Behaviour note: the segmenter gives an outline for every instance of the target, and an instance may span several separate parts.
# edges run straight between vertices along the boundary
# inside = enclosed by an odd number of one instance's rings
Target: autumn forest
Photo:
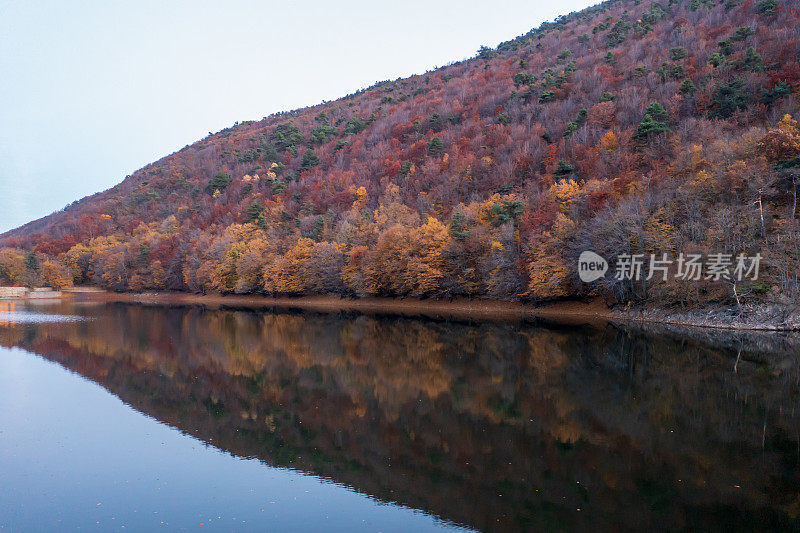
[[[800,3],[790,0],[611,0],[559,18],[494,48],[482,47],[474,57],[413,77],[382,82],[334,101],[232,125],[137,171],[112,188],[76,202],[58,212],[0,236],[0,285],[94,285],[117,291],[181,291],[230,294],[457,297],[536,301],[601,296],[613,301],[695,305],[714,302],[799,300],[800,296],[800,227],[798,223],[797,188],[800,176]],[[591,285],[577,279],[577,258],[586,249],[608,258],[624,254],[720,253],[763,257],[761,277],[734,288],[727,280],[702,279],[696,282],[657,278],[636,284],[610,277]]]

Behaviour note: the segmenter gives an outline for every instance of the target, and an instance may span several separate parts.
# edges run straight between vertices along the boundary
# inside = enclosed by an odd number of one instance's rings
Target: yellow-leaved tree
[[[533,244],[531,258],[529,265],[529,280],[528,291],[530,296],[536,299],[550,299],[564,297],[570,294],[569,285],[569,278],[573,270],[567,265],[562,252],[565,243],[574,233],[576,224],[563,214],[559,212],[550,232],[543,233],[540,239]]]
[[[311,258],[314,245],[314,241],[309,238],[300,238],[294,246],[283,255],[274,257],[264,270],[263,275],[263,285],[265,291],[280,294],[302,294],[306,289],[306,280],[304,274],[304,270]]]
[[[775,127],[770,129],[759,144],[759,148],[763,150],[765,156],[770,160],[775,161],[786,160],[800,156],[800,128],[798,128],[798,121],[793,119],[791,115],[786,114],[783,118]]]
[[[11,285],[20,285],[24,282],[25,267],[24,254],[19,250],[8,248],[0,250],[0,283]]]
[[[56,289],[70,288],[73,284],[72,274],[69,268],[57,261],[47,259],[41,265],[40,270],[41,280],[43,285]]]
[[[424,225],[413,227],[397,224],[380,234],[373,258],[372,265],[367,274],[367,284],[369,292],[377,294],[386,293],[397,295],[425,296],[438,293],[443,275],[443,253],[450,237],[447,227],[434,217],[429,217]]]
[[[410,288],[409,293],[414,296],[421,296],[435,294],[439,289],[441,280],[443,276],[443,253],[449,239],[449,233],[447,227],[434,217],[428,217],[427,222],[412,232],[410,241],[413,248],[410,252],[406,284]]]

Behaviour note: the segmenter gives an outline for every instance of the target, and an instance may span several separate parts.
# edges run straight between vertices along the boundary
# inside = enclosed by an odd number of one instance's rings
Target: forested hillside
[[[797,218],[797,187],[800,168],[800,2],[787,0],[655,1],[609,1],[543,25],[496,48],[481,48],[476,57],[410,78],[382,82],[341,99],[232,126],[141,169],[111,189],[81,200],[50,216],[0,236],[0,282],[5,284],[98,285],[120,291],[171,290],[232,293],[372,295],[540,300],[601,294],[619,301],[651,301],[688,304],[743,299],[800,298],[800,233]],[[577,257],[586,249],[610,259],[620,254],[762,254],[761,277],[736,287],[724,279],[627,281],[608,276],[601,282],[583,285],[577,275]]]

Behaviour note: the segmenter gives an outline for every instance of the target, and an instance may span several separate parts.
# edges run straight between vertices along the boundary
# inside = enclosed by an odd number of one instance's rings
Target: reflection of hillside
[[[743,354],[734,374],[735,352],[721,352],[679,336],[652,336],[613,329],[580,331],[497,325],[452,324],[407,320],[113,306],[88,311],[96,320],[64,324],[22,325],[0,329],[0,344],[22,346],[95,380],[138,409],[232,453],[325,476],[382,499],[404,503],[483,530],[513,530],[522,527],[643,528],[664,522],[697,527],[719,522],[782,526],[800,511],[800,476],[798,472],[797,363],[793,357]]]

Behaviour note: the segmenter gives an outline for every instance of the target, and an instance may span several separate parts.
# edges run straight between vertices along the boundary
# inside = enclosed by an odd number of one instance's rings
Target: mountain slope
[[[318,293],[547,299],[602,292],[619,300],[646,299],[673,302],[726,300],[743,295],[762,298],[771,290],[798,297],[798,236],[795,203],[800,134],[792,116],[798,117],[800,22],[797,1],[692,0],[672,2],[610,1],[548,23],[495,49],[482,48],[476,57],[419,76],[382,83],[336,101],[232,126],[139,170],[122,183],[0,237],[0,281],[8,283],[97,284],[116,290],[175,290],[296,294]],[[589,248],[610,259],[619,254],[675,254],[685,252],[764,255],[762,279],[734,289],[723,280],[632,282],[611,277],[590,286],[577,279],[577,255]]]

